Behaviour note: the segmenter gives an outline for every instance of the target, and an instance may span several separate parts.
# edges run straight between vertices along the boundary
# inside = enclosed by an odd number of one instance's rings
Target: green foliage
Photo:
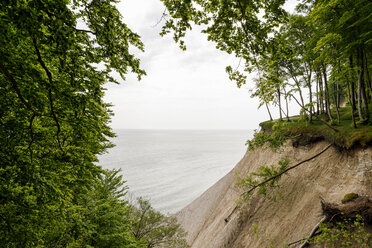
[[[135,72],[139,78],[146,74],[139,66],[139,61],[129,50],[136,48],[143,51],[143,46],[138,35],[130,30],[123,21],[114,0],[75,0],[71,1],[35,0],[27,1],[11,0],[0,2],[0,165],[0,243],[2,247],[144,247],[135,238],[130,228],[133,220],[129,218],[131,206],[122,199],[126,192],[123,182],[116,172],[104,172],[97,164],[97,155],[103,153],[112,145],[108,139],[114,135],[108,125],[112,114],[108,105],[103,100],[105,82],[115,82],[111,75],[114,70],[124,78],[129,71]]]
[[[370,234],[366,232],[364,226],[364,222],[363,218],[358,214],[354,220],[350,219],[345,219],[335,224],[329,224],[321,223],[319,227],[320,231],[321,231],[320,235],[313,237],[309,243],[314,244],[319,244],[326,245],[326,247],[355,247],[372,248],[372,238]]]
[[[273,151],[277,151],[289,137],[287,133],[287,130],[288,122],[277,121],[272,123],[274,124],[269,126],[271,134],[270,134],[266,131],[261,131],[259,132],[258,133],[256,129],[254,135],[253,139],[247,141],[246,144],[251,151],[263,146],[264,144],[268,143],[269,149],[270,147]],[[263,125],[267,124],[266,122],[265,124],[261,124]]]
[[[293,117],[288,121],[267,121],[259,124],[264,131],[258,133],[255,132],[253,140],[247,141],[248,149],[253,150],[258,147],[262,146],[267,142],[272,149],[278,149],[286,140],[296,136],[303,136],[323,138],[329,142],[343,148],[351,148],[355,146],[359,146],[366,147],[372,143],[372,128],[370,124],[359,125],[357,128],[352,128],[351,107],[347,106],[339,109],[341,118],[341,122],[337,124],[333,121],[330,123],[335,125],[339,132],[335,132],[318,120],[313,120],[311,124],[307,120],[300,117]],[[369,110],[372,117],[372,104]],[[326,116],[322,114],[321,118],[326,118]]]
[[[173,33],[173,37],[176,42],[179,42],[182,49],[186,49],[183,39],[187,31],[192,29],[192,24],[202,25],[204,33],[208,34],[208,40],[215,42],[217,48],[230,54],[234,53],[238,58],[242,58],[245,63],[244,70],[249,72],[255,64],[254,60],[258,54],[265,50],[269,42],[269,37],[284,19],[285,20],[287,15],[282,6],[286,0],[250,1],[230,1],[196,0],[186,1],[180,0],[162,0],[168,11],[165,25],[163,26],[162,35]],[[228,66],[227,71],[231,79],[236,80],[238,86],[244,84],[246,78],[242,72],[234,71]],[[259,13],[264,13],[260,17]]]
[[[93,247],[141,247],[135,238],[131,230],[132,222],[130,215],[131,206],[123,199],[127,192],[127,188],[120,174],[120,170],[114,170],[112,171],[105,171],[103,175],[98,179],[95,182],[86,194],[82,195],[78,201],[80,209],[79,216],[79,223],[72,219],[74,224],[71,228],[68,234],[77,239],[73,246],[76,247],[88,246]]]
[[[337,125],[340,121],[338,110],[340,99],[347,98],[354,99],[356,95],[358,100],[353,109],[358,105],[358,116],[361,124],[365,124],[369,117],[367,104],[371,102],[370,63],[368,59],[372,53],[372,33],[370,29],[370,24],[372,9],[372,3],[367,0],[348,1],[344,0],[316,0],[303,1],[297,5],[297,14],[288,14],[282,7],[286,0],[258,0],[248,1],[236,0],[232,1],[216,0],[162,0],[168,12],[165,13],[166,20],[161,35],[172,33],[175,41],[180,43],[181,48],[186,49],[183,40],[187,31],[192,29],[192,25],[200,25],[210,41],[216,43],[216,48],[236,56],[239,60],[239,64],[234,70],[231,66],[225,67],[230,79],[235,82],[239,88],[247,82],[248,74],[253,71],[257,72],[254,79],[255,85],[251,91],[253,97],[259,98],[259,107],[266,105],[271,118],[269,104],[278,107],[279,115],[282,120],[282,101],[284,97],[288,108],[288,101],[295,100],[301,108],[301,116],[311,123],[315,114],[327,112],[327,118],[333,121],[330,106],[335,106],[337,115]],[[304,99],[304,88],[309,91],[309,100]],[[360,87],[361,93],[357,92]]]
[[[346,203],[354,200],[359,197],[359,195],[355,193],[349,193],[345,195],[341,202],[344,203]]]
[[[238,175],[238,180],[236,184],[246,192],[253,188],[258,187],[258,193],[262,195],[271,200],[276,201],[279,195],[279,199],[282,197],[281,193],[278,189],[280,188],[279,181],[282,175],[278,175],[285,171],[288,167],[290,160],[287,158],[282,158],[278,163],[278,165],[262,166],[259,167],[257,172],[252,172],[247,176],[243,178]],[[242,196],[245,201],[250,199],[253,193],[253,191],[246,193]],[[266,182],[269,178],[274,178],[267,182]]]
[[[177,222],[176,217],[168,217],[153,209],[150,204],[148,200],[144,200],[143,198],[138,198],[136,206],[133,206],[131,213],[131,217],[133,220],[133,225],[131,228],[135,238],[140,242],[145,243],[147,248],[158,247],[181,248],[189,247],[186,242],[185,238],[186,234]]]

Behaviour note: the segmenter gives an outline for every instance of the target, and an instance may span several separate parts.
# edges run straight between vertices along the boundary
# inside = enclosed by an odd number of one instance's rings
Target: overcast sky
[[[253,86],[253,82],[248,82],[247,86],[238,89],[234,83],[229,80],[225,70],[226,65],[238,66],[239,60],[232,55],[229,55],[216,49],[214,43],[208,42],[205,35],[201,34],[199,28],[194,28],[186,37],[187,51],[182,51],[170,36],[160,37],[161,24],[156,26],[163,13],[164,8],[160,0],[123,0],[117,5],[124,17],[124,21],[134,31],[140,35],[145,47],[145,53],[137,53],[142,62],[142,68],[146,70],[147,74],[139,83],[134,75],[128,75],[126,81],[121,80],[121,85],[106,84],[106,92],[105,101],[113,104],[114,115],[111,126],[115,129],[124,128],[137,129],[258,129],[258,123],[268,119],[268,114],[264,108],[257,110],[259,100],[250,98],[249,89]]]

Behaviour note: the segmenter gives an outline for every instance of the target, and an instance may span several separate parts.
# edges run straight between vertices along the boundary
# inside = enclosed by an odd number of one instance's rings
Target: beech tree
[[[321,0],[302,0],[297,7],[297,14],[291,15],[287,14],[282,7],[286,0],[256,0],[252,1],[238,0],[231,1],[221,0],[162,0],[168,11],[165,15],[166,19],[162,34],[173,33],[174,40],[180,43],[181,48],[185,49],[183,38],[192,25],[200,25],[208,36],[208,40],[215,42],[217,49],[233,54],[244,62],[242,71],[229,65],[226,69],[230,79],[236,82],[238,87],[246,83],[247,77],[246,73],[250,73],[257,68],[260,62],[271,56],[271,63],[279,65],[275,70],[266,67],[264,76],[258,80],[257,89],[253,89],[254,95],[262,98],[260,107],[263,102],[263,92],[271,92],[263,89],[262,79],[266,77],[272,80],[265,87],[273,87],[279,81],[271,79],[281,79],[286,99],[289,96],[297,101],[311,122],[314,114],[322,114],[326,112],[328,120],[333,123],[333,108],[336,112],[338,123],[340,123],[339,107],[341,98],[345,96],[345,87],[349,91],[348,96],[353,113],[353,124],[357,127],[354,114],[356,110],[361,124],[368,123],[369,115],[368,106],[372,98],[372,89],[371,64],[369,60],[371,53],[372,36],[371,23],[372,2],[365,0],[337,0],[333,1]],[[273,97],[269,103],[280,105],[280,97]],[[304,88],[309,92],[309,99],[306,103],[304,96]],[[283,71],[288,75],[278,77]],[[314,98],[314,87],[316,94],[316,102]],[[281,89],[276,93],[281,96]]]
[[[78,200],[83,195],[87,193],[98,176],[102,174],[102,169],[96,165],[97,156],[112,146],[108,139],[114,135],[108,125],[111,113],[107,105],[102,99],[104,92],[103,86],[107,81],[115,82],[110,73],[115,69],[123,78],[130,70],[140,77],[146,73],[139,67],[139,60],[129,52],[130,46],[143,50],[143,46],[138,35],[130,30],[121,20],[121,16],[115,5],[116,1],[108,0],[79,0],[66,1],[36,0],[26,1],[12,0],[0,2],[0,178],[0,243],[7,247],[39,247],[76,246],[79,242],[80,234],[68,236],[72,228],[84,225]]]

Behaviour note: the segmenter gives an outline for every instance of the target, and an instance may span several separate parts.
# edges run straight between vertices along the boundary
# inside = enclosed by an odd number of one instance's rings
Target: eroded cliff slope
[[[227,223],[225,220],[236,206],[236,201],[242,191],[235,184],[237,179],[236,172],[243,176],[256,171],[260,165],[267,165],[276,164],[283,157],[288,157],[293,165],[322,151],[328,144],[325,140],[311,145],[294,148],[289,141],[280,153],[274,152],[269,149],[260,148],[253,151],[248,151],[236,167],[194,201],[177,214],[177,218],[188,234],[188,243],[195,248],[215,248],[222,247],[235,248],[242,247],[259,248],[272,246],[280,247],[284,244],[299,240],[309,233],[322,217],[320,200],[323,199],[328,202],[339,203],[347,193],[353,192],[372,198],[372,148],[356,148],[350,151],[340,151],[333,146],[320,156],[309,162],[291,171],[280,179],[281,191],[284,197],[276,202],[265,199],[262,195],[254,194],[246,207],[233,212]]]

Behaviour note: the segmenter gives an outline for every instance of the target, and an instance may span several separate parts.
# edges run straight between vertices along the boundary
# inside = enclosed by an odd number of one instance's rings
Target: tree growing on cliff
[[[0,244],[9,247],[44,247],[69,246],[76,247],[80,243],[81,232],[71,230],[85,225],[79,200],[95,185],[95,181],[102,173],[102,169],[93,163],[97,161],[97,156],[112,146],[107,137],[114,136],[108,125],[111,113],[107,105],[102,99],[104,93],[103,84],[110,81],[115,82],[110,73],[115,69],[123,78],[130,69],[140,77],[146,73],[139,67],[139,60],[128,51],[133,47],[144,50],[138,35],[130,30],[121,20],[121,16],[115,6],[116,1],[108,0],[82,0],[64,1],[38,0],[24,1],[12,0],[0,2],[0,155]],[[69,236],[64,235],[72,232],[76,234]]]
[[[313,116],[326,111],[326,118],[333,124],[334,116],[332,106],[336,111],[338,123],[341,123],[339,109],[340,100],[345,94],[346,85],[353,111],[357,111],[360,125],[368,123],[369,117],[368,105],[371,101],[372,95],[372,88],[369,59],[372,49],[372,32],[370,23],[372,7],[371,1],[363,0],[354,1],[348,0],[337,0],[333,1],[319,0],[304,0],[297,5],[297,15],[289,15],[282,7],[286,0],[256,0],[252,1],[236,0],[232,1],[192,0],[188,1],[174,0],[162,0],[167,8],[166,19],[162,34],[173,33],[174,40],[180,43],[181,48],[185,49],[183,38],[192,25],[200,25],[208,36],[208,40],[215,42],[216,48],[231,54],[232,53],[244,63],[243,70],[233,69],[230,65],[226,68],[229,78],[237,83],[238,87],[246,83],[247,77],[246,73],[250,73],[271,51],[275,51],[276,58],[272,62],[279,65],[276,71],[286,71],[294,83],[294,88],[284,91],[297,101],[311,122]],[[306,104],[303,94],[305,88],[309,93],[309,100]],[[280,104],[281,96],[273,98],[271,104]],[[274,88],[278,80],[271,80],[271,84]],[[314,101],[314,81],[316,88],[316,101]],[[301,100],[297,100],[294,93],[299,94]],[[280,42],[274,42],[279,36]],[[354,120],[354,127],[358,126]],[[286,81],[287,86],[292,85]],[[257,91],[262,92],[262,88]],[[346,71],[351,73],[342,73]]]

